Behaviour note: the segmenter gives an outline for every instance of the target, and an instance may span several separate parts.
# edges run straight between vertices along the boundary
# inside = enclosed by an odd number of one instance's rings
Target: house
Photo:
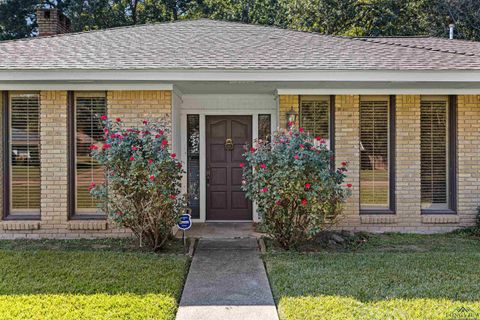
[[[339,227],[353,230],[416,232],[442,232],[473,224],[480,199],[480,43],[427,37],[383,38],[347,38],[261,26],[202,19],[198,20],[125,27],[78,33],[68,33],[68,20],[55,9],[39,11],[40,37],[0,42],[0,87],[3,110],[1,116],[2,180],[0,238],[77,237],[122,236],[128,231],[110,226],[87,191],[91,181],[102,182],[102,169],[89,157],[88,146],[101,140],[100,114],[121,118],[129,125],[140,124],[143,119],[165,119],[170,123],[172,147],[185,164],[184,191],[188,191],[194,222],[217,221],[259,221],[255,206],[246,200],[240,188],[242,146],[257,139],[267,139],[272,131],[292,120],[311,134],[326,139],[338,162],[349,161],[348,183],[353,185],[353,193],[345,207],[345,216]]]

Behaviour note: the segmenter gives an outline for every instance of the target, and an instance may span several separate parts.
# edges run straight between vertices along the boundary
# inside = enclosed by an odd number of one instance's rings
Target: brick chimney
[[[36,11],[37,22],[38,26],[39,36],[49,36],[58,34],[69,33],[71,24],[69,19],[59,10],[55,8],[38,8]]]

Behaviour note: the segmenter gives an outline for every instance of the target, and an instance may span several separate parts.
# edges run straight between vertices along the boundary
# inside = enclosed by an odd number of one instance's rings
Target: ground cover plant
[[[90,240],[0,241],[0,267],[2,271],[0,278],[0,319],[76,319],[174,319],[179,299],[188,267],[188,260],[181,252],[181,243],[170,242],[166,253],[158,254],[139,250],[134,241],[130,239],[120,240],[107,239],[105,240]]]
[[[318,232],[335,223],[342,211],[343,204],[350,193],[351,185],[345,183],[347,168],[347,162],[342,162],[338,169],[333,169],[333,154],[328,148],[325,140],[320,137],[311,137],[301,128],[292,127],[290,129],[277,131],[272,135],[271,142],[259,140],[254,147],[247,147],[245,154],[246,163],[239,164],[243,169],[243,189],[249,199],[256,202],[266,233],[278,242],[283,248],[288,249],[315,236]]]
[[[370,235],[363,245],[339,250],[320,247],[316,253],[287,252],[269,242],[268,252],[264,257],[274,296],[277,302],[281,319],[408,319],[450,319],[478,319],[480,314],[480,252],[480,238],[463,234],[422,235],[392,234],[383,235]]]

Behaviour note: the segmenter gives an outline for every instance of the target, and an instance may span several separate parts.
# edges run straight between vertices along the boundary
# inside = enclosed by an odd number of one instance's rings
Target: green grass
[[[444,319],[461,319],[459,308],[466,307],[480,319],[480,240],[466,235],[456,234],[432,235],[411,235],[388,234],[371,236],[367,244],[353,251],[341,252],[332,251],[307,254],[283,251],[271,248],[264,258],[281,319]]]
[[[188,266],[188,259],[181,253],[181,245],[175,242],[167,248],[166,252],[159,254],[136,250],[132,240],[109,240],[37,241],[0,241],[0,319],[174,319],[178,300],[180,296]]]

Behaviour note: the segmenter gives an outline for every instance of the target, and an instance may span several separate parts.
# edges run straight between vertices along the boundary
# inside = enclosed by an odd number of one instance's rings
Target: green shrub
[[[141,246],[145,244],[155,250],[162,248],[170,235],[172,228],[178,220],[178,216],[186,208],[186,201],[185,197],[180,196],[181,182],[183,171],[181,163],[176,159],[176,155],[169,151],[168,130],[164,124],[144,121],[142,128],[125,128],[121,120],[111,121],[105,116],[101,116],[105,134],[105,143],[101,145],[91,145],[92,155],[105,169],[107,182],[99,187],[92,183],[91,192],[100,202],[101,209],[108,213],[110,218],[121,226],[130,228],[139,239]]]
[[[251,148],[245,152],[246,164],[240,164],[243,169],[243,188],[248,198],[256,202],[267,232],[272,237],[284,248],[287,249],[311,238],[329,224],[333,224],[342,211],[342,205],[350,193],[351,184],[344,185],[347,169],[347,163],[343,162],[341,167],[336,170],[331,168],[333,157],[322,138],[318,137],[314,139],[304,132],[303,128],[295,129],[278,131],[273,134],[271,143],[264,141],[258,141],[257,148]]]

